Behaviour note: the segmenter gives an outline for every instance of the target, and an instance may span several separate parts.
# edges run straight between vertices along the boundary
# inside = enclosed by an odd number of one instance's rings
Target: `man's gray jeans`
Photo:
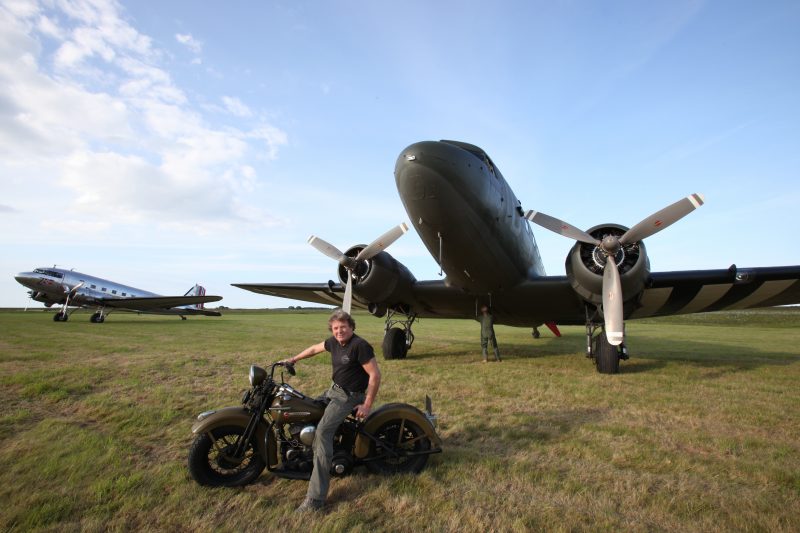
[[[333,455],[333,438],[339,425],[352,411],[358,405],[364,402],[365,393],[354,393],[349,395],[339,388],[332,386],[323,394],[331,399],[316,429],[313,445],[314,458],[313,463],[313,471],[310,479],[306,497],[313,500],[325,501],[329,489],[331,464]]]

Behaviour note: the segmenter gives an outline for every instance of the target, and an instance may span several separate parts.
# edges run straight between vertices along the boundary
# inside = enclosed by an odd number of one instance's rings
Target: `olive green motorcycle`
[[[327,399],[310,398],[284,381],[284,370],[294,377],[294,365],[276,361],[268,370],[254,365],[250,367],[249,377],[251,388],[245,392],[240,407],[229,407],[200,414],[191,430],[195,435],[189,452],[188,465],[190,474],[200,485],[233,487],[249,484],[259,477],[265,468],[274,475],[294,479],[309,479],[313,466],[312,445],[317,425],[327,405]],[[381,474],[404,473],[418,473],[424,468],[430,455],[441,452],[441,440],[435,431],[436,417],[431,411],[431,399],[426,396],[426,413],[405,403],[389,403],[375,410],[362,422],[352,414],[340,425],[334,438],[334,451],[331,473],[336,476],[345,476],[361,464],[372,472]],[[275,376],[277,368],[281,370],[279,381]]]

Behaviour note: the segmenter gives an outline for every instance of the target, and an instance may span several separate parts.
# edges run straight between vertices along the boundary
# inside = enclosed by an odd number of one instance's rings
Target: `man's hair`
[[[329,318],[328,323],[328,327],[329,331],[332,331],[332,323],[335,321],[343,322],[347,322],[354,331],[356,326],[354,319],[346,312],[341,309],[336,309]]]

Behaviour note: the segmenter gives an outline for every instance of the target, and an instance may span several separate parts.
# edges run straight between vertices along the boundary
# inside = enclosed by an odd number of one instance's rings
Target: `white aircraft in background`
[[[62,307],[53,317],[56,322],[67,321],[71,313],[80,308],[96,309],[90,320],[94,323],[102,323],[107,315],[116,310],[154,314],[178,315],[185,320],[187,315],[222,316],[219,311],[204,310],[204,304],[221,300],[222,296],[207,296],[203,287],[197,284],[182,296],[164,296],[71,270],[54,268],[37,268],[30,272],[23,272],[16,275],[15,279],[21,284],[30,289],[29,294],[31,299],[44,303],[47,308],[58,304]],[[75,307],[72,311],[68,311],[69,306]]]

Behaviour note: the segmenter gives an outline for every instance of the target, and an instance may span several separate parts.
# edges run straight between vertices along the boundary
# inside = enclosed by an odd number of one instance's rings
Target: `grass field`
[[[297,352],[325,337],[327,312],[231,312],[220,318],[177,318],[114,314],[103,324],[89,324],[87,313],[75,314],[68,323],[54,323],[48,313],[0,311],[0,531],[148,530],[169,531],[315,530],[328,531],[800,531],[800,310],[766,310],[630,322],[627,327],[631,357],[618,376],[599,375],[584,356],[584,328],[566,327],[560,340],[546,332],[536,341],[526,329],[496,327],[504,362],[480,364],[479,329],[476,322],[425,320],[415,325],[416,341],[406,361],[379,361],[384,376],[378,402],[405,401],[421,407],[426,393],[432,395],[445,447],[419,476],[376,477],[363,471],[332,483],[328,513],[302,518],[291,513],[305,495],[306,483],[264,476],[243,489],[207,489],[194,484],[185,468],[192,422],[200,411],[239,403],[250,363],[266,363]],[[329,384],[329,357],[322,355],[299,364],[294,386],[317,395]],[[383,321],[359,314],[357,332],[379,347]]]

